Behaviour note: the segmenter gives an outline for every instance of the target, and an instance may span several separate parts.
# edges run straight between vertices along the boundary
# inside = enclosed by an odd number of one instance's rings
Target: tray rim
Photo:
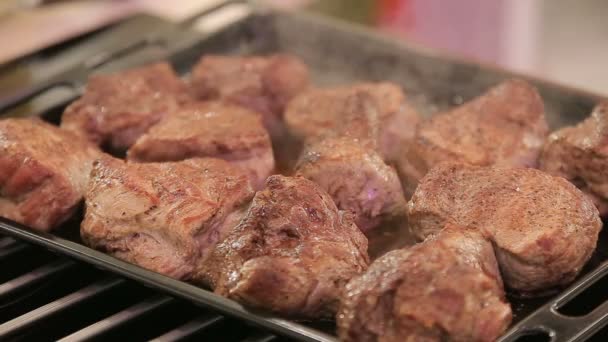
[[[84,245],[52,234],[35,232],[19,224],[0,217],[0,230],[11,236],[57,251],[76,259],[113,272],[125,277],[145,284],[176,296],[219,311],[225,314],[238,317],[286,336],[308,341],[336,341],[337,337],[289,320],[249,310],[229,299],[219,296],[208,290],[152,272],[95,250]],[[511,77],[518,77],[542,84],[552,88],[597,102],[608,99],[607,96],[540,77],[511,70],[495,64],[479,62],[473,59],[460,57],[436,49],[430,48],[408,41],[399,40],[389,34],[378,32],[359,24],[349,22],[333,17],[329,17],[308,11],[297,13],[264,7],[254,7],[250,14],[222,28],[218,32],[222,31],[233,25],[238,25],[254,16],[285,16],[302,17],[306,20],[345,31],[351,31],[374,40],[379,40],[392,45],[397,49],[403,49],[415,54],[436,59],[443,62],[461,64],[478,67],[481,72],[492,71]],[[555,301],[555,297],[550,299],[538,309],[522,318],[520,322],[511,326],[498,340],[502,340],[506,337],[521,336],[521,332],[517,329],[526,319]],[[201,34],[198,43],[212,37],[215,32],[208,35]],[[580,279],[570,285],[572,289],[582,283]],[[593,273],[602,267],[603,263],[591,270],[589,274]],[[561,292],[556,296],[561,298],[570,288]],[[183,27],[184,30],[193,30],[188,27]]]

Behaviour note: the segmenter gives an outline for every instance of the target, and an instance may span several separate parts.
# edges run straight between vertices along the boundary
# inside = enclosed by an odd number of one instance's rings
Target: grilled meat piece
[[[549,173],[566,178],[572,182],[584,192],[594,201],[602,216],[608,215],[608,175],[606,171],[608,167],[608,101],[598,105],[593,111],[590,117],[577,125],[560,129],[549,136],[543,148],[540,159],[540,169]]]
[[[296,166],[296,174],[312,180],[330,195],[339,209],[352,212],[355,216],[355,222],[362,231],[367,232],[384,221],[405,215],[405,199],[396,171],[390,166],[386,165],[377,150],[378,114],[376,102],[369,94],[362,93],[351,96],[344,104],[344,108],[349,108],[344,113],[342,125],[320,137],[309,139]]]
[[[398,170],[408,197],[413,193],[419,180],[434,166],[443,161],[460,162],[483,166],[516,166],[535,167],[544,140],[548,133],[548,128],[544,115],[544,107],[542,99],[534,87],[521,80],[508,80],[490,89],[484,94],[443,114],[436,115],[418,125],[411,143],[407,145],[398,162]]]
[[[476,230],[449,225],[436,236],[412,247],[389,252],[372,263],[365,273],[352,279],[346,286],[337,317],[339,336],[342,341],[396,341],[494,341],[506,330],[511,320],[511,309],[507,303],[492,245]]]
[[[128,151],[127,156],[129,160],[140,162],[176,161],[196,157],[213,157],[223,159],[246,170],[256,188],[263,186],[264,180],[274,171],[274,160],[270,138],[262,124],[260,115],[238,106],[216,102],[192,104],[179,110],[152,127],[146,134],[142,135]]]
[[[384,163],[381,156],[373,149],[349,137],[332,137],[317,142],[306,147],[296,168],[296,175],[302,176],[315,182],[332,197],[339,209],[354,213],[357,226],[365,233],[384,221],[405,215],[406,203],[398,176],[394,169]]]
[[[367,240],[356,227],[349,214],[338,210],[330,197],[315,184],[301,177],[293,178],[275,175],[268,178],[265,189],[257,193],[245,217],[223,242],[217,245],[205,267],[207,280],[218,294],[234,299],[250,306],[266,309],[291,317],[308,318],[330,317],[335,313],[343,285],[351,278],[365,269],[368,265]]]
[[[82,199],[86,189],[93,161],[101,155],[100,151],[83,139],[71,133],[37,119],[0,119],[0,216],[5,217],[41,231],[48,231],[56,227],[72,216]]]
[[[404,94],[399,86],[386,82],[380,83],[361,83],[353,85],[321,89],[310,89],[298,95],[289,103],[285,112],[285,121],[291,134],[303,140],[325,135],[343,126],[345,116],[350,116],[357,107],[352,107],[352,101],[358,97],[365,96],[370,99],[370,104],[377,113],[380,128],[375,133],[380,153],[389,161],[395,159],[403,141],[412,139],[415,125],[419,122],[419,116],[407,102]]]
[[[561,177],[555,177],[534,169],[468,166],[463,164],[444,163],[434,168],[421,181],[408,205],[408,222],[413,233],[421,239],[439,232],[447,222],[479,228],[492,239],[505,283],[512,289],[522,292],[532,292],[566,284],[573,280],[587,261],[595,248],[602,224],[597,210],[591,201],[573,185]]]
[[[62,117],[61,127],[83,135],[96,144],[106,146],[114,150],[123,152],[134,143],[136,139],[169,113],[175,111],[183,102],[187,102],[190,97],[184,84],[177,76],[169,64],[165,63],[159,63],[112,74],[90,76],[84,95],[68,106]]]
[[[309,82],[309,75],[307,67],[296,57],[291,55],[276,54],[269,56],[252,56],[244,57],[209,55],[203,56],[193,69],[191,82],[192,90],[196,97],[203,100],[213,100],[217,99],[237,104],[263,114],[263,122],[273,137],[283,137],[282,119],[283,111],[286,104],[291,98],[308,86]]]
[[[81,237],[86,244],[116,257],[154,271],[177,279],[196,280],[200,270],[213,246],[235,227],[245,211],[244,206],[253,198],[253,191],[244,172],[223,160],[210,158],[194,159],[178,162],[156,163],[126,163],[121,160],[108,158],[96,162],[92,174],[92,178],[86,197],[86,211],[84,220],[81,225]]]

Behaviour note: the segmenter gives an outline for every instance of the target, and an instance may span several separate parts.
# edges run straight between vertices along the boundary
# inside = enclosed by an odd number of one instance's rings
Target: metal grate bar
[[[92,339],[131,321],[139,318],[161,307],[163,307],[175,301],[173,298],[159,295],[147,299],[104,319],[61,339],[60,342],[75,341],[80,341]]]
[[[127,281],[117,278],[108,278],[99,281],[57,300],[54,301],[0,325],[0,340],[3,340],[29,327],[33,326],[46,319],[69,308],[81,303],[96,296],[123,285]]]
[[[268,342],[277,341],[278,337],[272,334],[266,333],[259,333],[253,336],[249,337],[248,337],[241,342]]]
[[[9,244],[6,248],[0,249],[0,259],[3,259],[20,253],[27,250],[30,246],[26,244],[20,243],[16,244]]]
[[[14,239],[9,237],[2,237],[4,238],[0,238],[0,249],[6,248],[7,247],[18,242]]]
[[[74,261],[68,260],[59,260],[45,265],[23,275],[8,281],[0,285],[0,300],[4,299],[15,294],[23,289],[27,288],[37,283],[39,283],[76,266],[77,265]]]
[[[189,336],[193,335],[211,327],[216,325],[225,320],[224,316],[216,315],[207,315],[205,316],[200,316],[168,332],[152,340],[152,341],[157,342],[172,342],[181,340]]]

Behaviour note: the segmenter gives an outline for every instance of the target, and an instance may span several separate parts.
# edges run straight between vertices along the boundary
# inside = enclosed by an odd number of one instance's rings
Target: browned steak
[[[508,287],[518,291],[529,292],[566,284],[573,280],[590,257],[595,247],[602,224],[597,210],[591,201],[573,185],[561,177],[555,177],[534,169],[468,166],[461,164],[444,163],[434,168],[421,181],[408,205],[408,222],[413,233],[421,239],[439,232],[448,221],[461,225],[476,227],[488,235],[493,241],[504,280]]]
[[[398,176],[394,168],[385,164],[379,154],[373,149],[360,142],[348,137],[332,137],[317,142],[306,147],[296,167],[296,174],[312,180],[330,195],[339,209],[350,211],[355,215],[355,222],[360,229],[365,232],[377,226],[384,221],[405,216],[406,203]]]
[[[261,187],[266,179],[274,170],[274,160],[270,138],[261,121],[260,115],[238,106],[216,102],[204,102],[191,104],[177,111],[150,128],[148,132],[140,137],[128,151],[127,156],[129,160],[140,162],[176,161],[196,157],[213,157],[226,160],[248,172],[255,187]]]
[[[506,301],[502,283],[491,243],[477,230],[448,225],[438,234],[413,247],[389,252],[372,263],[367,272],[351,280],[346,286],[337,317],[338,332],[341,340],[362,342],[373,341],[391,342],[410,341],[494,341],[506,330],[511,320],[511,309]]]
[[[355,275],[363,271],[368,266],[367,239],[359,231],[348,214],[337,209],[331,198],[315,184],[301,177],[293,178],[275,175],[268,178],[265,190],[257,193],[245,217],[223,242],[217,245],[205,267],[207,279],[217,293],[239,301],[246,305],[273,311],[283,315],[304,318],[330,318],[335,313],[343,285]]]
[[[191,88],[196,97],[203,100],[213,100],[217,99],[237,104],[263,114],[263,122],[273,137],[282,135],[282,117],[284,108],[287,102],[298,93],[307,87],[309,83],[309,75],[307,67],[295,56],[282,54],[267,56],[251,56],[245,57],[210,55],[203,56],[192,71]]]
[[[590,117],[577,125],[560,129],[549,136],[543,148],[540,158],[540,169],[549,173],[566,178],[586,193],[594,201],[602,216],[608,214],[608,163],[608,103],[600,103],[593,111]]]
[[[178,162],[156,163],[126,163],[117,159],[106,158],[97,162],[94,167],[90,186],[86,195],[86,211],[84,220],[81,225],[81,235],[84,242],[91,247],[104,251],[116,257],[162,274],[179,279],[199,280],[199,272],[213,246],[234,228],[244,213],[244,207],[254,195],[246,174],[239,169],[222,160],[210,158],[194,159]]]
[[[47,231],[61,224],[73,214],[84,195],[93,161],[101,156],[101,152],[85,140],[71,133],[37,119],[0,119],[0,216],[8,218],[38,230]]]
[[[367,232],[384,221],[405,216],[405,200],[399,179],[394,168],[386,164],[377,150],[377,133],[380,129],[376,101],[367,93],[358,93],[346,99],[343,107],[345,111],[340,126],[326,132],[322,136],[309,138],[295,168],[296,174],[314,181],[331,196],[339,209],[352,212],[355,216],[355,222],[362,231]]]
[[[359,97],[364,96],[368,97],[373,110],[377,112],[379,128],[376,133],[378,142],[378,149],[387,160],[394,160],[404,140],[410,140],[413,135],[415,125],[419,120],[419,116],[407,102],[404,94],[399,86],[386,82],[380,83],[360,83],[355,85],[316,89],[310,89],[298,95],[288,104],[285,114],[285,121],[291,133],[301,139],[308,139],[321,136],[340,128],[344,123],[345,117],[349,116],[359,108],[352,106],[352,101]]]
[[[190,97],[184,84],[177,76],[169,64],[165,63],[159,63],[111,74],[90,76],[84,95],[68,106],[62,117],[62,128],[79,133],[98,145],[103,145],[118,151],[123,151],[133,144],[137,138],[169,113],[175,111],[181,103],[188,101]]]
[[[503,166],[518,166],[535,167],[544,140],[548,133],[548,128],[544,115],[544,106],[540,96],[534,87],[521,80],[508,80],[490,89],[484,94],[468,102],[445,113],[436,115],[420,123],[417,127],[412,142],[406,146],[400,157],[398,167],[407,196],[411,195],[420,179],[435,165],[445,161],[462,162],[475,165],[486,166],[494,165]]]

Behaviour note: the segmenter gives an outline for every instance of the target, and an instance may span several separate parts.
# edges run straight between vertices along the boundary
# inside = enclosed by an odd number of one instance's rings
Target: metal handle
[[[0,116],[4,115],[7,111],[11,110],[50,89],[55,87],[62,86],[70,86],[69,82],[52,80],[23,89],[20,89],[12,93],[7,96],[0,98]]]
[[[103,51],[89,58],[81,64],[76,66],[60,75],[57,75],[50,80],[40,83],[24,89],[20,89],[0,99],[0,116],[35,97],[52,88],[64,86],[73,87],[77,88],[82,86],[91,71],[111,61],[131,53],[149,45],[164,45],[164,41],[153,36],[144,39],[128,43],[108,51]]]
[[[245,3],[245,4],[251,2],[247,0],[225,0],[206,8],[199,12],[186,18],[186,19],[182,20],[180,24],[186,27],[190,26],[200,19],[229,5]]]
[[[597,282],[603,277],[608,276],[608,262],[604,262],[591,272],[580,279],[559,295],[522,320],[508,331],[503,338],[499,339],[499,342],[513,342],[518,341],[521,337],[536,333],[541,333],[550,337],[551,341],[556,342],[566,342],[583,341],[594,333],[608,323],[608,302],[602,303],[592,311],[582,316],[568,316],[560,314],[558,310],[578,295]]]

